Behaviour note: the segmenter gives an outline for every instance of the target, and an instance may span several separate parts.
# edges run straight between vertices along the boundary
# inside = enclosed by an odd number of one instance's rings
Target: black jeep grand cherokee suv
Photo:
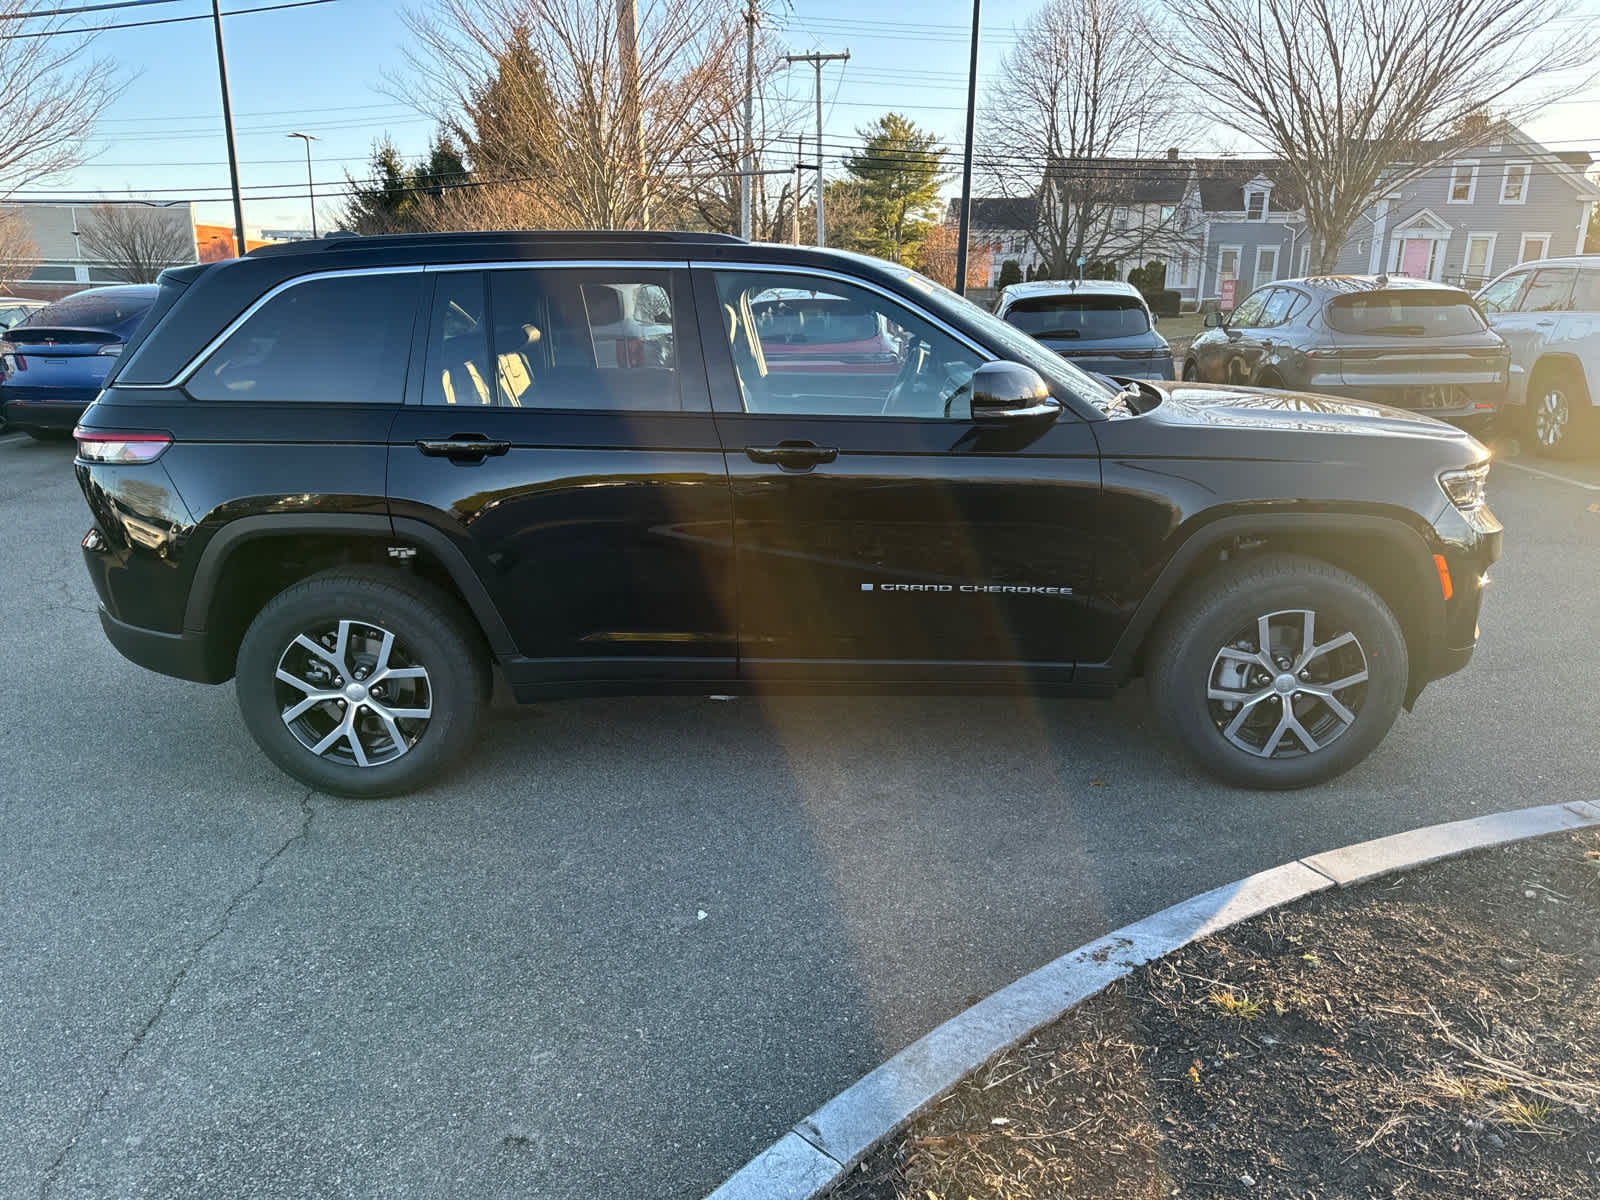
[[[290,774],[331,793],[380,796],[417,786],[468,748],[498,668],[519,700],[601,693],[1024,688],[1100,696],[1142,672],[1165,727],[1214,773],[1248,786],[1291,787],[1325,780],[1364,758],[1428,681],[1464,666],[1473,651],[1483,575],[1500,550],[1501,527],[1483,504],[1488,452],[1444,424],[1355,401],[1180,384],[1107,384],[925,278],[875,259],[705,235],[506,233],[320,240],[165,273],[156,305],[78,431],[78,476],[96,521],[82,542],[110,640],[133,661],[207,684],[235,678],[244,719],[266,753]]]

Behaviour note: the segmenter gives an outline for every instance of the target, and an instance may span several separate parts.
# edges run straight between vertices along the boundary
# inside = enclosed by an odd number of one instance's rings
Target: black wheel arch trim
[[[1087,680],[1103,674],[1116,682],[1129,678],[1138,655],[1155,624],[1197,560],[1234,539],[1300,533],[1363,534],[1385,540],[1399,552],[1398,560],[1408,567],[1424,610],[1420,633],[1432,640],[1442,637],[1444,629],[1444,603],[1432,574],[1432,550],[1421,532],[1401,519],[1372,514],[1329,513],[1244,514],[1219,518],[1196,528],[1172,555],[1139,604],[1105,664],[1079,668],[1079,678]],[[1414,660],[1411,664],[1410,694],[1419,693],[1431,668]],[[1430,644],[1424,647],[1431,659],[1435,647]]]
[[[1596,403],[1595,389],[1591,388],[1581,359],[1574,353],[1563,351],[1549,351],[1540,355],[1528,373],[1530,396],[1533,381],[1546,372],[1565,369],[1575,372],[1580,382],[1589,396],[1590,404]]]
[[[516,647],[505,621],[463,551],[447,534],[419,520],[371,514],[297,514],[262,514],[239,518],[218,529],[206,544],[192,582],[186,606],[183,629],[188,634],[204,634],[211,605],[224,565],[233,551],[246,542],[297,534],[350,534],[418,545],[441,564],[467,603],[496,657],[515,655]]]

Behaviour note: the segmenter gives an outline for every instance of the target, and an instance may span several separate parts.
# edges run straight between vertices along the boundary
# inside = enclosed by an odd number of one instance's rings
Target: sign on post
[[[1223,311],[1230,311],[1235,307],[1236,281],[1232,279],[1224,279],[1220,285],[1220,306]]]

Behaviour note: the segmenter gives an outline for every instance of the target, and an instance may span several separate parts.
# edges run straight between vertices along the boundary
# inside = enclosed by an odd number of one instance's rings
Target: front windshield
[[[915,271],[905,270],[901,278],[947,308],[955,309],[962,320],[973,326],[989,346],[1004,357],[1030,366],[1040,374],[1060,399],[1065,392],[1074,395],[1102,411],[1108,410],[1117,394],[1117,388],[1103,379],[1086,373],[1019,330],[967,298]]]

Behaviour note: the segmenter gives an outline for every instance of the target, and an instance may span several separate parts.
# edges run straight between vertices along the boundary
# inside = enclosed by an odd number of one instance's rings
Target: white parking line
[[[16,443],[28,440],[26,434],[15,434],[8,436],[0,437],[0,445],[4,445]]]
[[[1500,460],[1495,463],[1496,467],[1506,467],[1522,471],[1551,480],[1590,491],[1600,492],[1600,484],[1584,482],[1556,473],[1529,466],[1516,462]]]

